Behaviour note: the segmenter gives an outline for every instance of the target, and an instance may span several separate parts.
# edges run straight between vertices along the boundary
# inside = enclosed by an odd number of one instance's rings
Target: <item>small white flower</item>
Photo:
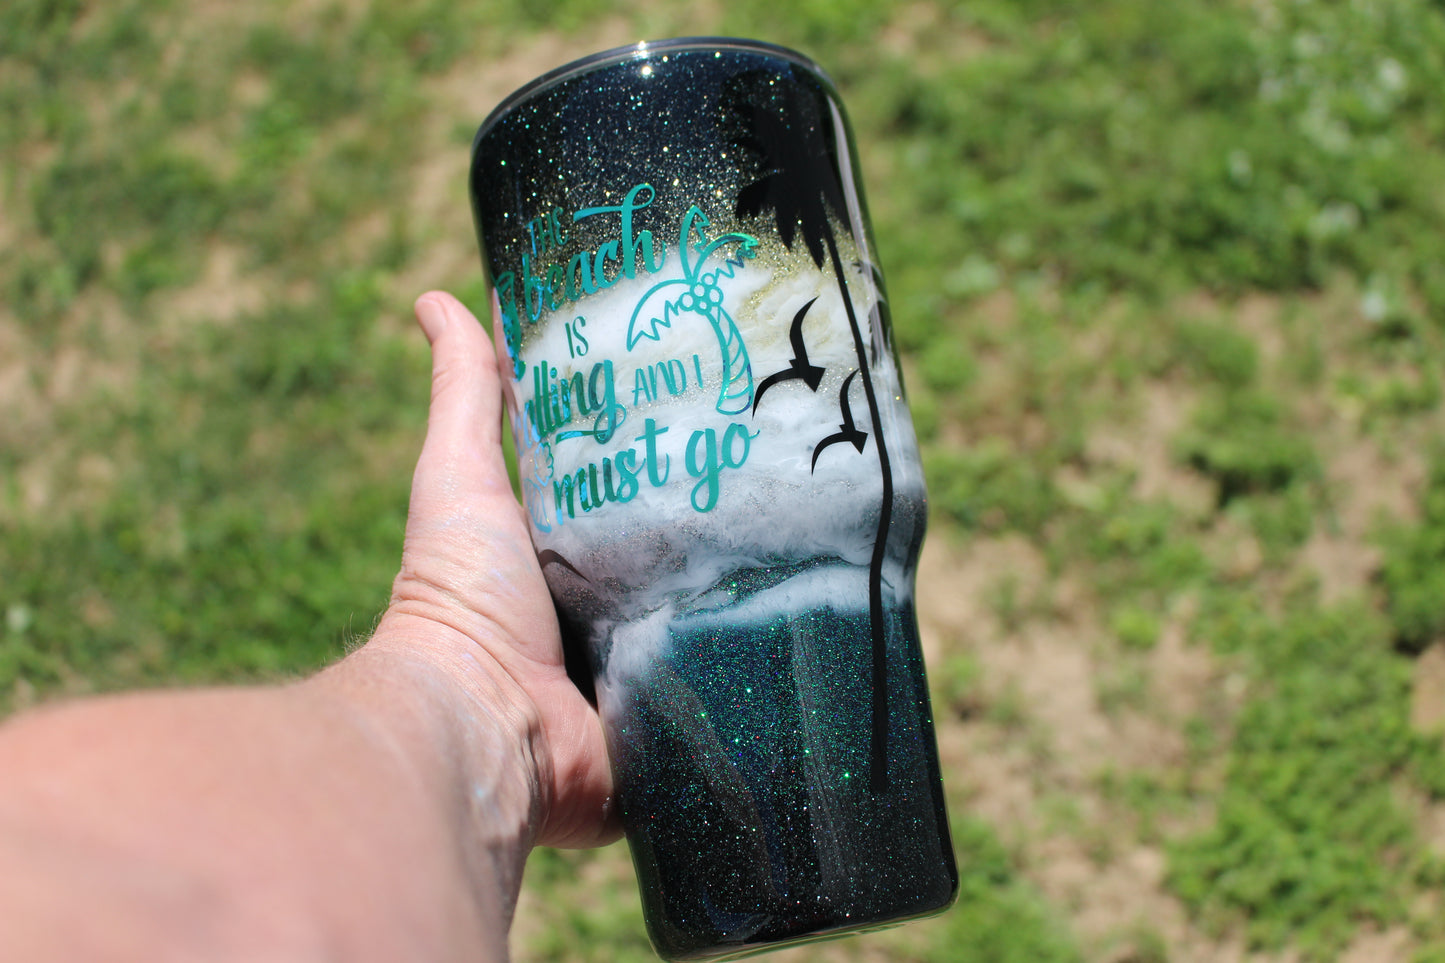
[[[1387,298],[1384,293],[1377,289],[1373,289],[1366,292],[1362,297],[1360,303],[1360,311],[1364,318],[1371,323],[1379,323],[1387,316],[1389,306]]]
[[[1377,78],[1381,88],[1392,94],[1399,94],[1405,89],[1408,79],[1407,71],[1396,59],[1387,57],[1377,65]]]
[[[1230,178],[1238,184],[1247,184],[1252,178],[1252,164],[1247,153],[1240,149],[1235,149],[1229,153],[1227,160],[1227,167]]]
[[[22,603],[18,603],[7,607],[5,618],[6,626],[10,633],[20,634],[26,631],[33,622],[33,612],[30,607]]]

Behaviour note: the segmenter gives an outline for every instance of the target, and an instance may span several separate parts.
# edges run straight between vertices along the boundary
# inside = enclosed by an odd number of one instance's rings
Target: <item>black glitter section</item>
[[[870,788],[869,665],[871,642],[867,613],[824,606],[749,623],[705,615],[676,619],[668,629],[667,654],[646,679],[632,680],[624,694],[624,715],[613,722],[610,743],[617,771],[627,774],[622,793],[623,817],[643,890],[649,932],[660,953],[673,960],[745,953],[773,944],[854,932],[936,912],[954,899],[956,872],[939,789],[939,772],[911,605],[890,607],[891,715],[890,787],[881,793]]]
[[[650,182],[658,195],[639,223],[639,229],[658,230],[677,223],[696,198],[735,197],[743,181],[757,172],[739,168],[722,106],[726,78],[757,75],[814,88],[822,96],[822,83],[788,62],[748,52],[701,49],[630,59],[606,71],[574,77],[542,91],[493,121],[474,152],[471,179],[475,217],[482,226],[488,273],[514,269],[523,253],[541,254],[525,220],[549,209],[570,213],[593,206],[619,202],[628,186]],[[612,227],[602,218],[569,225],[568,248],[593,249]]]

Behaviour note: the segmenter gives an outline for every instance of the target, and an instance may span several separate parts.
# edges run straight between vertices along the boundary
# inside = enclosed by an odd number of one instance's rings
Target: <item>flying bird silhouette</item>
[[[826,437],[815,447],[812,463],[812,470],[816,471],[816,465],[819,455],[828,447],[837,442],[849,442],[861,454],[869,434],[858,429],[855,423],[848,396],[849,386],[853,379],[859,373],[856,368],[844,381],[840,391],[839,402],[843,420],[840,426],[840,431]]]
[[[810,363],[804,338],[802,332],[802,322],[807,313],[816,301],[816,297],[804,305],[796,314],[791,324],[789,337],[794,351],[794,356],[790,361],[790,367],[769,376],[759,385],[754,396],[752,409],[754,413],[765,391],[772,386],[781,382],[797,379],[803,380],[812,391],[816,392],[823,376],[825,369]]]

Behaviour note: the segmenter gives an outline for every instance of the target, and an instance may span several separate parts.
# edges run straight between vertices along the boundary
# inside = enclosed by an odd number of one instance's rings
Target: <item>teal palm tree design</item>
[[[850,222],[832,118],[820,107],[819,98],[808,97],[794,84],[775,83],[770,75],[739,78],[724,101],[725,122],[734,125],[734,146],[755,158],[761,175],[738,193],[735,214],[744,221],[770,212],[780,240],[790,252],[800,237],[817,268],[830,264],[851,329],[858,368],[852,375],[861,376],[882,484],[881,507],[869,569],[869,609],[872,649],[871,785],[876,791],[886,789],[888,781],[888,681],[886,620],[883,603],[882,572],[892,520],[894,482],[870,365],[870,351],[851,298],[833,224]],[[862,454],[869,434],[854,426],[851,411],[844,407],[840,433],[824,439],[819,446],[846,439]],[[873,355],[878,356],[881,340],[880,319],[875,312]],[[818,386],[809,379],[809,387],[816,392]],[[839,407],[846,406],[846,390]]]
[[[661,282],[650,288],[635,308],[628,327],[627,348],[631,350],[644,338],[660,342],[660,328],[670,328],[673,317],[682,314],[700,315],[708,320],[719,342],[721,383],[715,410],[730,415],[747,411],[752,402],[753,386],[751,367],[743,338],[734,320],[723,307],[724,293],[719,280],[733,277],[746,260],[755,256],[756,239],[746,233],[730,232],[709,240],[706,230],[711,223],[700,208],[693,204],[683,217],[679,232],[679,246],[684,276]],[[704,270],[719,252],[725,252],[729,247],[734,249],[731,257],[725,257],[711,270]]]

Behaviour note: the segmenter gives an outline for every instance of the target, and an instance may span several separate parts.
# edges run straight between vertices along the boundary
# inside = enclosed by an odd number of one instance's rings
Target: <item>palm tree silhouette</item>
[[[735,213],[741,219],[752,219],[771,209],[780,241],[791,251],[799,235],[817,268],[829,261],[849,322],[865,393],[882,481],[881,508],[869,570],[869,605],[872,652],[871,786],[877,791],[887,788],[888,703],[886,625],[882,594],[882,571],[892,516],[893,478],[865,341],[849,291],[834,232],[833,222],[850,223],[832,120],[821,107],[822,96],[811,97],[797,84],[779,82],[765,71],[735,77],[723,102],[724,122],[734,125],[733,146],[756,157],[761,175],[738,192]],[[865,441],[857,433],[846,436],[862,453]],[[845,434],[851,426],[851,416],[841,426]],[[824,441],[845,440],[837,436]]]
[[[629,322],[626,345],[630,352],[643,338],[660,342],[662,327],[671,327],[671,318],[682,313],[693,313],[708,320],[718,341],[720,357],[721,385],[716,411],[726,414],[737,414],[747,410],[754,394],[751,369],[744,341],[735,321],[723,307],[724,293],[719,280],[733,277],[746,259],[753,257],[756,240],[748,235],[731,231],[711,240],[706,230],[710,222],[701,209],[693,204],[683,217],[679,232],[679,247],[684,277],[663,281],[653,286],[638,303]],[[711,271],[703,270],[715,254],[732,247],[736,252]]]

